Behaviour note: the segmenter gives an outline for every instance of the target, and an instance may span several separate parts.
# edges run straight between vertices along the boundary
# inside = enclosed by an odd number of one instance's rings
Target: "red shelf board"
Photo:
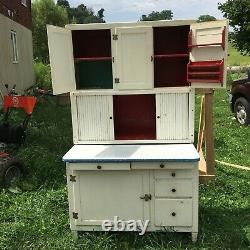
[[[75,60],[76,62],[81,61],[107,61],[112,60],[112,57],[85,57],[81,58],[75,58]]]
[[[220,74],[220,72],[190,72],[187,74],[195,76],[206,76],[207,75],[216,76]]]

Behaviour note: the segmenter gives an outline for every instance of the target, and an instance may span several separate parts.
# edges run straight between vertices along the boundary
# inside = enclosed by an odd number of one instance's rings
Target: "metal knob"
[[[174,188],[173,187],[172,192],[176,192],[176,189]]]
[[[97,169],[101,170],[99,169],[103,168],[99,165],[97,167]]]
[[[174,176],[175,178],[176,174],[174,172],[171,174],[173,178]]]
[[[174,217],[177,215],[175,214],[177,213],[173,212],[170,214]]]
[[[166,166],[164,164],[160,164],[160,168],[164,168]]]

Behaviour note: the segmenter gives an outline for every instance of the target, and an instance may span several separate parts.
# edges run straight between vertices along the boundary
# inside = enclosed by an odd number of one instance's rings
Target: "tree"
[[[76,8],[72,7],[70,7],[69,2],[66,0],[58,0],[57,3],[57,5],[65,8],[68,14],[70,24],[71,23],[79,23],[77,24],[84,23],[104,23],[104,10],[102,7],[97,13],[97,15],[96,16],[93,10],[94,9],[89,8],[83,4],[78,5]]]
[[[32,26],[33,38],[34,58],[43,62],[48,63],[48,45],[46,28],[46,24],[50,24],[58,26],[64,26],[68,21],[67,13],[65,9],[55,4],[53,0],[36,0],[32,2],[32,21],[33,19]]]
[[[197,20],[199,22],[216,21],[217,20],[214,16],[208,15],[200,15]]]
[[[164,10],[160,12],[156,11],[154,11],[147,15],[142,15],[140,19],[140,21],[147,21],[164,20],[172,20],[173,16],[173,14],[171,10]]]
[[[232,27],[234,32],[230,35],[230,38],[234,46],[235,47],[243,54],[249,54],[250,56],[250,1],[248,0],[228,0],[227,2],[223,3],[219,3],[218,7],[222,12],[225,18],[229,19],[229,23],[231,27]]]

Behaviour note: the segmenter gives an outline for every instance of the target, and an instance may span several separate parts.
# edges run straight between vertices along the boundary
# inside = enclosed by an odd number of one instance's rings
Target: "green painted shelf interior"
[[[106,60],[104,61],[84,61],[76,62],[75,65],[77,87],[77,89],[112,89],[113,87],[112,65],[112,64],[111,60]]]

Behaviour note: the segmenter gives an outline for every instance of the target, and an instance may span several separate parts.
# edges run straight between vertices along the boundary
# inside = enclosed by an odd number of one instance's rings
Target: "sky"
[[[160,11],[166,9],[172,10],[173,14],[173,19],[197,19],[200,15],[207,14],[214,16],[218,19],[223,18],[221,13],[217,7],[219,2],[226,2],[226,0],[119,0],[68,0],[71,6],[76,6],[79,4],[84,3],[88,7],[90,7],[97,11],[102,8],[106,9],[104,13],[106,22],[138,21],[142,14],[147,14],[153,11]]]

